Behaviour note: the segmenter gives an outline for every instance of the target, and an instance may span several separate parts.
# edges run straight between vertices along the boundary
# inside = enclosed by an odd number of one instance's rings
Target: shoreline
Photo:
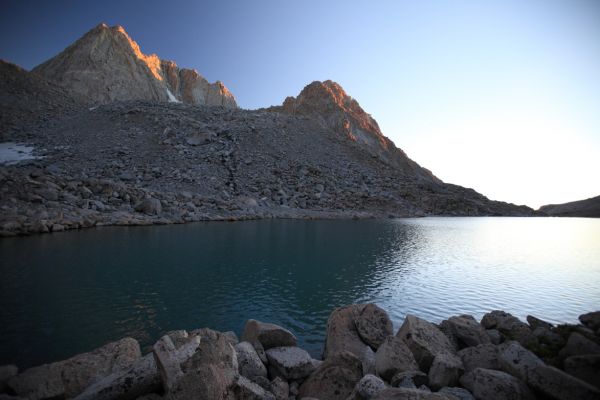
[[[317,398],[322,399],[398,399],[411,398],[434,399],[567,399],[571,398],[600,399],[599,371],[600,361],[600,311],[581,315],[579,324],[554,325],[528,315],[526,323],[503,311],[492,311],[484,315],[480,322],[467,315],[452,316],[437,325],[407,314],[401,327],[395,333],[388,313],[374,304],[356,304],[335,309],[329,316],[322,359],[314,359],[304,350],[298,347],[296,336],[285,327],[249,319],[239,340],[234,332],[219,332],[208,328],[168,332],[152,346],[152,351],[143,356],[138,342],[132,338],[125,338],[65,360],[30,368],[20,372],[13,366],[0,366],[0,396],[4,392],[4,399],[18,398],[135,399],[288,399]]]

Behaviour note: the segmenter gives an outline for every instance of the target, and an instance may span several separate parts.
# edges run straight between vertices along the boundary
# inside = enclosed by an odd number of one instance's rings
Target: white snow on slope
[[[18,144],[13,142],[6,142],[4,143],[0,143],[0,164],[6,165],[10,165],[15,164],[21,161],[37,159],[40,158],[31,154],[34,148],[35,147],[30,146],[26,146],[22,144]]]
[[[176,98],[170,91],[167,87],[166,92],[167,90],[168,101],[174,103],[181,103],[181,101]]]

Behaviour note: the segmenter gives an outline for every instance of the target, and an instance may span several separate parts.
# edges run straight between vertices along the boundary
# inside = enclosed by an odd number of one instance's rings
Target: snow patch
[[[0,143],[0,165],[11,165],[16,164],[22,161],[38,159],[43,157],[34,156],[32,153],[35,147],[16,143],[12,142],[7,142],[3,143]]]
[[[167,90],[168,101],[172,103],[181,103],[181,101],[176,98],[167,87],[166,92]]]

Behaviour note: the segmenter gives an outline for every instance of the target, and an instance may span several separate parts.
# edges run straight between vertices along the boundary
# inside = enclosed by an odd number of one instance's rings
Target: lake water
[[[175,226],[113,227],[0,240],[0,364],[15,363],[21,367],[62,359],[128,335],[137,338],[146,348],[168,330],[207,327],[240,334],[245,320],[251,318],[277,323],[291,330],[299,338],[299,344],[318,357],[322,350],[327,316],[335,307],[358,302],[375,302],[389,312],[396,330],[408,312],[436,322],[457,313],[468,313],[478,318],[492,309],[503,309],[523,318],[529,313],[553,322],[575,322],[579,314],[600,308],[600,219],[518,218],[425,218],[415,219],[344,221],[304,221],[286,220],[201,223]]]

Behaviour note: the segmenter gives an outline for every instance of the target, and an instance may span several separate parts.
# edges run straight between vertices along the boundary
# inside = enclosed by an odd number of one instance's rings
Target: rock
[[[66,360],[31,368],[9,379],[7,384],[17,395],[33,399],[37,399],[57,397],[74,397],[95,382],[112,373],[126,368],[138,360],[141,354],[138,342],[131,338],[126,338],[107,344],[90,352],[81,354]]]
[[[480,368],[476,368],[462,376],[460,380],[462,386],[469,390],[477,400],[524,400],[529,399],[534,400],[535,397],[526,385],[518,379],[504,372]]]
[[[124,400],[135,399],[146,394],[157,392],[161,390],[162,384],[153,354],[149,354],[139,359],[128,368],[114,373],[105,377],[88,387],[80,394],[75,397],[76,400]]]
[[[251,343],[247,342],[242,342],[235,345],[235,350],[236,350],[240,374],[251,380],[258,376],[267,377],[267,370]]]
[[[512,315],[503,311],[497,310],[492,311],[492,312],[485,314],[480,323],[487,329],[495,328],[510,339],[518,341],[525,346],[528,346],[535,339],[532,334],[531,330],[529,326]]]
[[[503,339],[503,338],[500,332],[496,329],[486,329],[486,332],[488,335],[492,344],[497,345],[501,343]]]
[[[553,328],[553,325],[547,322],[533,316],[529,315],[527,315],[526,319],[528,323],[532,330],[535,330],[540,327],[545,328],[549,330]]]
[[[0,366],[0,393],[4,393],[6,391],[8,378],[9,379],[18,374],[18,368],[14,365],[4,365]]]
[[[280,376],[288,380],[302,379],[309,375],[315,370],[315,366],[313,365],[311,356],[304,350],[297,347],[293,347],[276,347],[268,349],[266,352],[269,363],[269,370],[273,377]]]
[[[452,399],[463,400],[475,400],[475,397],[467,390],[463,388],[457,387],[442,387],[437,393],[441,394],[446,395]]]
[[[442,394],[438,393],[432,393],[424,390],[403,388],[385,388],[370,400],[449,400],[449,398]]]
[[[277,325],[269,323],[264,323],[256,320],[250,319],[245,324],[242,340],[252,343],[259,341],[265,350],[275,347],[296,346],[296,337],[289,331]]]
[[[543,326],[539,326],[534,329],[532,333],[534,337],[536,337],[539,342],[545,344],[549,345],[553,347],[564,347],[565,342],[562,336],[558,334]]]
[[[358,381],[351,395],[359,399],[364,400],[368,400],[375,396],[381,391],[386,388],[385,382],[378,377],[371,374],[367,374],[362,378]]]
[[[424,385],[429,385],[429,380],[428,375],[420,371],[409,371],[405,372],[400,372],[394,375],[390,381],[391,386],[396,387],[401,387],[402,382],[410,381],[410,387],[418,387]]]
[[[362,365],[361,361],[351,352],[343,351],[331,355],[303,382],[299,388],[298,398],[313,397],[323,400],[345,400],[352,392],[356,384],[363,377]]]
[[[150,215],[160,215],[162,211],[162,206],[160,200],[151,197],[147,197],[139,203],[135,205],[134,210],[138,212],[144,213]]]
[[[528,382],[529,386],[552,399],[561,400],[570,400],[574,399],[581,400],[596,400],[600,399],[600,391],[593,386],[554,367],[545,365],[541,365],[528,372]]]
[[[386,337],[393,335],[393,325],[387,313],[376,305],[371,303],[365,305],[355,318],[354,321],[357,331],[362,341],[369,345],[373,350],[377,350],[380,345],[382,344]]]
[[[186,139],[185,140],[187,144],[193,146],[197,146],[202,145],[208,143],[212,140],[213,136],[211,134],[203,132],[198,132],[186,137]]]
[[[590,384],[600,389],[600,355],[583,355],[567,357],[564,361],[564,371],[569,374]]]
[[[330,315],[327,322],[327,329],[325,346],[323,358],[326,359],[335,354],[346,351],[353,353],[357,357],[362,360],[366,353],[367,344],[362,341],[355,324],[356,317],[363,311],[364,305],[351,305],[335,309]]]
[[[596,312],[592,312],[585,314],[583,314],[579,316],[579,321],[580,319],[581,323],[593,330],[596,331],[600,328],[600,311],[594,311]]]
[[[363,355],[361,359],[363,368],[363,373],[366,374],[376,374],[375,358],[375,354],[371,348],[372,347],[366,346]]]
[[[560,357],[565,358],[576,355],[600,354],[600,345],[599,345],[577,332],[572,332],[569,337],[565,346],[560,350],[559,355]]]
[[[412,315],[407,315],[403,323],[396,336],[401,338],[405,341],[422,371],[427,372],[436,355],[440,353],[455,353],[455,349],[445,335],[434,325],[422,319]]]
[[[235,384],[235,392],[236,398],[247,400],[276,400],[276,396],[255,383],[246,378],[242,376],[239,376]]]
[[[220,332],[208,329],[204,329],[202,334],[200,335],[201,339],[199,344],[196,350],[193,354],[186,362],[181,365],[184,372],[202,367],[206,365],[211,365],[224,370],[229,370],[233,371],[235,376],[238,372],[238,368],[237,354],[229,339],[228,335],[224,334]]]
[[[484,344],[478,346],[466,348],[458,352],[458,356],[460,357],[466,373],[476,368],[493,369],[499,369],[500,367],[498,360],[499,351],[497,346],[489,344]]]
[[[396,373],[417,370],[419,368],[412,353],[404,341],[400,337],[388,336],[379,347],[375,355],[375,365],[377,374],[385,380],[389,381]]]
[[[277,377],[270,382],[270,392],[274,395],[277,400],[287,400],[289,395],[289,386],[288,382],[284,380],[280,377]]]
[[[501,369],[515,377],[516,377],[525,382],[528,382],[528,375],[530,371],[540,365],[544,365],[544,362],[531,352],[523,347],[517,342],[513,341],[501,345],[498,357],[498,361]]]
[[[438,353],[434,359],[428,373],[429,382],[428,386],[433,390],[437,390],[445,386],[455,386],[458,382],[460,377],[464,371],[463,363],[458,356],[450,353]]]
[[[174,356],[176,348],[169,335],[165,335],[153,345],[153,353],[164,391],[168,392],[175,383],[183,374],[183,373],[180,367],[180,362]]]
[[[475,319],[475,318],[469,315],[452,316],[448,320],[442,321],[441,326],[445,327],[450,334],[455,337],[460,348],[475,346],[482,344],[492,343],[486,331]]]

